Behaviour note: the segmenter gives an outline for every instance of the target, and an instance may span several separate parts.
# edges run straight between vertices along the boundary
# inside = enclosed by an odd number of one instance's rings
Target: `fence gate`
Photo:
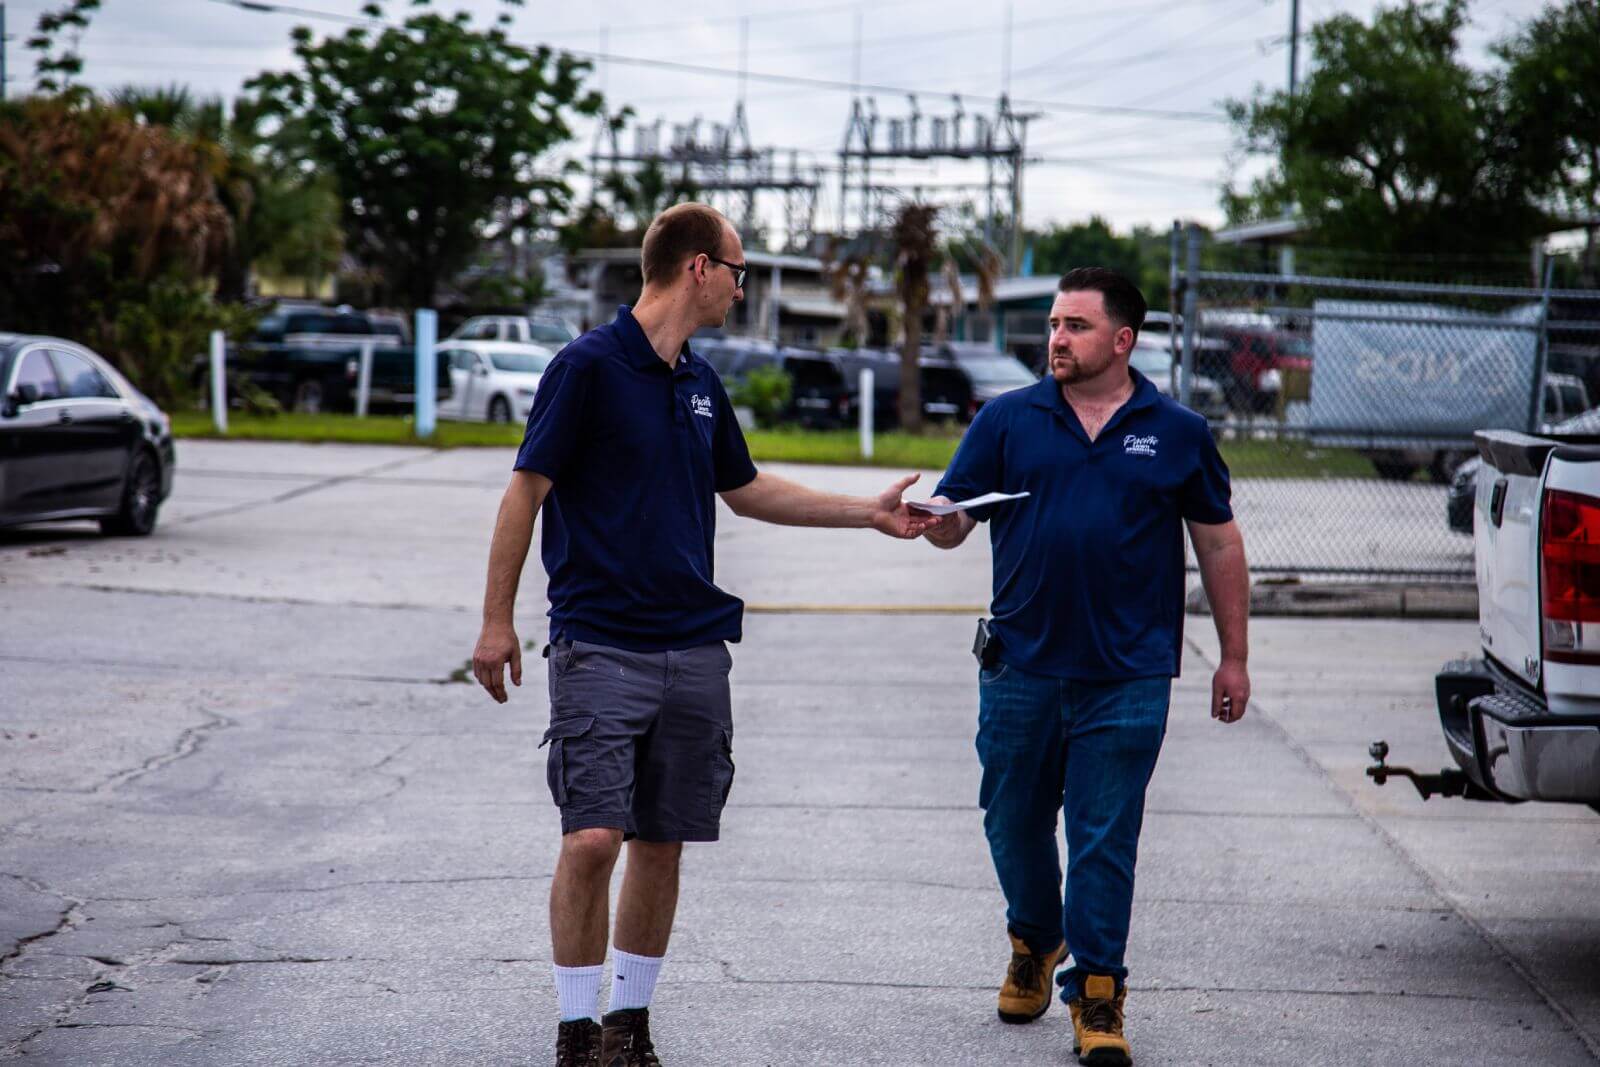
[[[1207,414],[1233,465],[1233,494],[1253,573],[1469,581],[1475,572],[1471,534],[1452,531],[1446,518],[1452,479],[1465,485],[1476,465],[1473,431],[1486,428],[1600,433],[1600,415],[1573,419],[1600,402],[1600,292],[1408,283],[1331,277],[1201,271],[1193,249],[1182,275],[1182,332],[1173,342],[1182,367],[1174,373],[1179,398]]]

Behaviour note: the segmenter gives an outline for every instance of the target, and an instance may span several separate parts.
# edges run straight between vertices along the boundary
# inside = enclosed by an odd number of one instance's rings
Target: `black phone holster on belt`
[[[979,618],[972,651],[981,668],[987,670],[992,669],[998,664],[999,642],[997,636],[993,633],[989,618]]]

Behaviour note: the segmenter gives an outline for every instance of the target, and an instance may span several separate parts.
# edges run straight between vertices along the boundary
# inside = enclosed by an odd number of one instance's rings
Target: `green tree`
[[[481,239],[509,230],[533,228],[571,199],[564,172],[538,166],[537,157],[572,137],[568,116],[598,114],[601,98],[582,86],[588,65],[564,53],[521,47],[508,39],[509,15],[503,13],[492,28],[478,31],[463,12],[447,18],[431,10],[430,0],[413,0],[413,12],[402,26],[373,31],[361,27],[317,42],[306,26],[292,31],[299,70],[261,75],[250,82],[263,110],[302,140],[306,159],[337,177],[350,251],[365,265],[385,271],[397,291],[415,306],[432,305],[438,285],[469,262]],[[362,11],[376,20],[384,17],[381,5],[369,2]]]
[[[1580,277],[1585,287],[1600,284],[1600,250],[1596,246],[1596,219],[1600,219],[1600,4],[1592,0],[1571,0],[1563,6],[1549,7],[1495,49],[1506,65],[1505,77],[1511,126],[1555,215],[1589,219],[1586,244],[1580,260]]]
[[[88,91],[73,82],[73,78],[82,73],[83,61],[77,50],[78,39],[88,26],[90,16],[101,6],[101,0],[70,0],[57,10],[42,13],[37,20],[34,35],[27,40],[26,47],[39,54],[35,64],[37,91],[41,94],[82,98]]]
[[[1385,253],[1486,254],[1524,248],[1545,228],[1524,154],[1508,121],[1505,94],[1497,76],[1474,71],[1461,60],[1459,37],[1467,18],[1464,0],[1407,3],[1378,11],[1369,25],[1348,14],[1329,17],[1310,30],[1311,71],[1293,100],[1283,91],[1258,91],[1252,101],[1231,101],[1228,108],[1244,151],[1272,158],[1273,168],[1244,191],[1225,189],[1224,206],[1232,221],[1277,216],[1297,206],[1323,244]]]

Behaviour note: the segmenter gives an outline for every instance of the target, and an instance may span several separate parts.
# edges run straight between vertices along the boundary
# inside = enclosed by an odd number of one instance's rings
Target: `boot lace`
[[[1009,981],[1021,990],[1035,990],[1041,983],[1042,970],[1039,958],[1032,954],[1014,953],[1008,973]]]
[[[557,1064],[562,1065],[570,1064],[574,1067],[584,1067],[591,1062],[598,1049],[598,1028],[581,1025],[563,1026],[558,1029],[557,1052]]]
[[[628,1035],[627,1054],[626,1067],[661,1067],[661,1062],[657,1056],[649,1033],[647,1017],[641,1015],[632,1020]]]
[[[1081,1019],[1085,1030],[1106,1033],[1121,1034],[1123,1025],[1123,1014],[1116,999],[1096,999],[1082,998]]]

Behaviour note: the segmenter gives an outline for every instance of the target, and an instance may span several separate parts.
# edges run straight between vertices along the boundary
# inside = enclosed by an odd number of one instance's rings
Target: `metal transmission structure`
[[[865,231],[885,228],[894,197],[917,183],[873,184],[872,166],[876,160],[982,160],[985,166],[985,181],[977,187],[985,195],[984,240],[992,247],[1005,250],[1012,273],[1020,268],[1022,241],[1023,176],[1027,125],[1035,115],[1014,113],[1006,95],[1001,95],[994,115],[966,113],[959,96],[953,97],[953,112],[947,115],[924,116],[914,95],[909,97],[910,110],[907,116],[881,119],[874,98],[854,98],[840,153],[840,229]]]
[[[624,130],[622,122],[601,121],[591,153],[591,171],[598,186],[605,175],[631,175],[651,166],[694,187],[698,198],[718,208],[737,225],[746,241],[762,236],[757,207],[758,194],[775,194],[782,199],[784,251],[802,250],[810,244],[821,185],[821,168],[800,166],[797,152],[789,151],[786,168],[778,162],[779,149],[752,147],[744,107],[740,101],[729,123],[706,123],[698,116],[692,122],[671,124],[670,139],[663,143],[664,119],[636,123]],[[631,140],[631,150],[624,150],[624,142]]]

